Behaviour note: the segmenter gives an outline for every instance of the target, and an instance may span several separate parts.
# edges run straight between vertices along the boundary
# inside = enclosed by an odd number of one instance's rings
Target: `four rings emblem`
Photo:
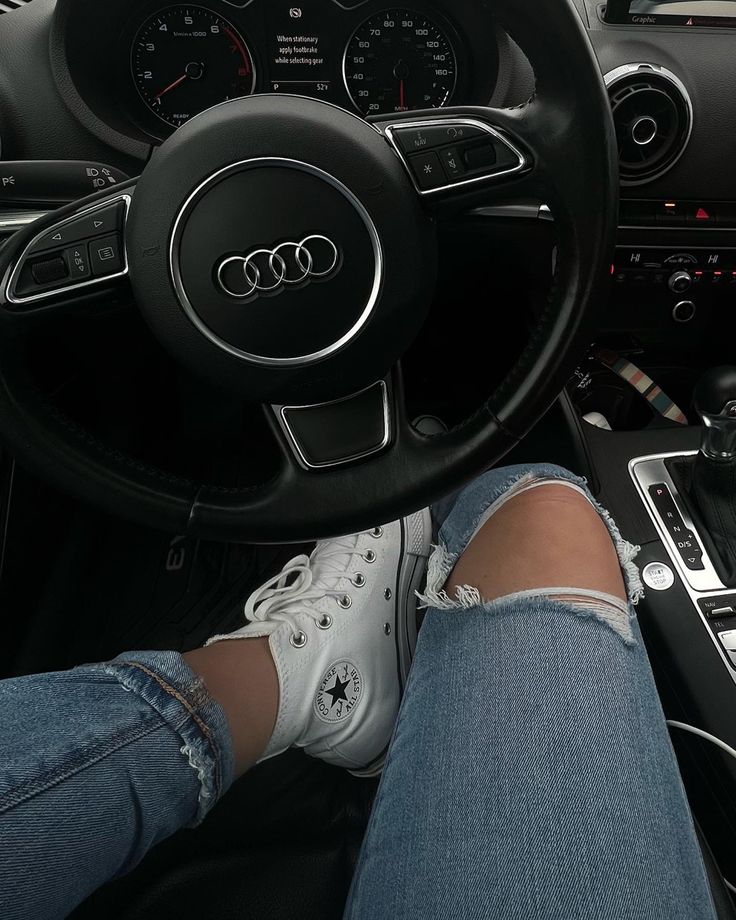
[[[261,295],[277,293],[289,286],[295,286],[314,280],[325,279],[338,271],[342,262],[337,245],[325,236],[316,234],[305,237],[299,242],[285,242],[272,249],[258,249],[247,255],[225,257],[219,263],[216,274],[218,286],[229,297],[240,300]]]

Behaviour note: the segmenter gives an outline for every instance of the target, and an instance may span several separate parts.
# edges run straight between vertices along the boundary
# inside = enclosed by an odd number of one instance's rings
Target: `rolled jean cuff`
[[[115,678],[129,692],[134,693],[154,709],[182,741],[181,752],[197,775],[200,787],[196,817],[190,826],[196,826],[202,821],[234,780],[234,758],[229,727],[224,711],[211,696],[202,680],[191,670],[178,652],[137,652],[124,654],[102,666],[105,673]]]

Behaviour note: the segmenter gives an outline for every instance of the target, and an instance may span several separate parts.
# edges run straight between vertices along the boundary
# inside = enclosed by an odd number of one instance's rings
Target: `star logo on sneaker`
[[[356,666],[350,661],[344,660],[333,664],[325,674],[319,686],[314,703],[314,709],[318,718],[326,723],[339,723],[349,718],[358,705],[362,696],[363,686],[362,675]]]

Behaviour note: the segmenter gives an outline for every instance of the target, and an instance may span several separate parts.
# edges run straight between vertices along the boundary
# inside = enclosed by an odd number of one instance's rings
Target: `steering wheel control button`
[[[491,126],[475,120],[450,120],[446,118],[438,118],[431,122],[407,123],[390,125],[385,128],[386,135],[407,167],[418,191],[423,194],[430,194],[523,171],[528,167],[527,158],[508,140]],[[438,157],[442,167],[438,176],[437,167]]]
[[[124,203],[120,201],[113,204],[96,210],[88,216],[71,220],[67,223],[60,227],[54,228],[41,236],[31,249],[32,253],[54,249],[122,230],[124,211]]]
[[[652,562],[645,566],[642,572],[642,577],[646,585],[651,589],[657,591],[667,591],[675,584],[675,576],[672,569],[666,564],[659,562]]]
[[[60,256],[56,256],[34,263],[31,268],[31,274],[34,282],[38,287],[43,287],[66,280],[69,276],[69,272],[66,261]]]
[[[395,140],[403,152],[409,155],[451,144],[483,137],[484,133],[481,129],[466,125],[452,126],[439,125],[421,128],[399,127],[394,129]]]
[[[92,270],[95,277],[103,277],[120,272],[123,266],[122,241],[119,233],[111,236],[96,239],[90,243],[90,254]]]
[[[466,174],[466,169],[463,160],[457,148],[446,148],[441,151],[441,157],[447,178],[451,181],[462,178]]]
[[[69,276],[71,281],[82,281],[90,277],[91,273],[88,249],[87,244],[81,244],[64,251],[64,255],[69,271]]]
[[[463,157],[469,171],[490,169],[496,166],[497,160],[496,150],[493,144],[488,141],[477,144],[465,145],[463,153]]]
[[[421,190],[431,190],[447,186],[447,179],[439,158],[438,154],[432,151],[410,157],[409,162],[416,182]]]
[[[27,246],[16,263],[7,286],[6,295],[9,308],[28,308],[47,299],[69,295],[77,290],[128,273],[122,239],[127,211],[131,198],[129,194],[122,194],[114,200],[91,206],[68,218],[58,222],[36,236]]]

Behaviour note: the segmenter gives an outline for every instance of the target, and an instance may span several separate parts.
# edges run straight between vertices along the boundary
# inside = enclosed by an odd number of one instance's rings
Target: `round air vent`
[[[622,185],[637,185],[652,181],[670,170],[684,153],[692,132],[693,110],[691,99],[683,83],[672,73],[664,68],[649,64],[629,64],[612,71],[605,78],[612,107],[618,143]]]

